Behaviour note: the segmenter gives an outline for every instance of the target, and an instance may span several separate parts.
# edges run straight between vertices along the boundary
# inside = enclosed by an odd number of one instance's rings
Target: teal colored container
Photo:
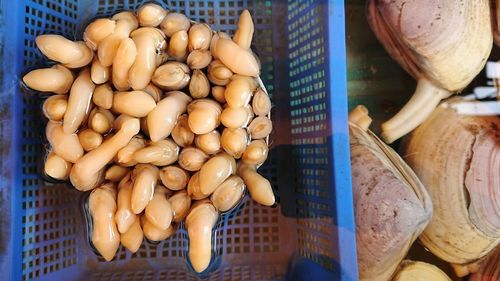
[[[24,72],[45,63],[33,40],[39,34],[56,33],[71,39],[81,39],[83,28],[95,17],[107,16],[122,10],[136,9],[143,1],[20,0],[14,1],[1,0],[0,28],[2,67],[0,71],[1,90],[0,95],[0,206],[2,214],[0,221],[0,270],[3,280],[194,280],[198,278],[212,280],[357,280],[355,233],[352,198],[347,121],[347,93],[344,4],[342,0],[320,1],[168,1],[158,2],[166,8],[184,13],[194,20],[210,24],[214,29],[234,33],[239,12],[248,7],[255,22],[254,47],[262,62],[262,78],[272,98],[274,131],[270,141],[272,146],[269,159],[260,171],[273,183],[280,205],[275,208],[262,207],[247,199],[236,211],[221,217],[214,232],[214,255],[209,269],[202,274],[195,274],[187,264],[187,235],[183,225],[174,237],[158,244],[144,242],[139,251],[133,255],[121,247],[113,261],[106,262],[94,254],[85,235],[85,225],[81,215],[83,194],[68,185],[45,182],[39,172],[45,151],[44,138],[44,120],[41,114],[42,98],[23,94],[18,83]]]

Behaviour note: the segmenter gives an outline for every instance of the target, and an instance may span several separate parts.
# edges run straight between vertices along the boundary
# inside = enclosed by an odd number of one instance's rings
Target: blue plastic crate
[[[222,218],[216,229],[216,249],[210,275],[201,276],[210,280],[357,280],[357,272],[348,141],[344,14],[343,0],[309,1],[205,1],[163,1],[162,5],[172,10],[183,12],[195,20],[209,23],[216,29],[233,34],[239,13],[246,7],[251,11],[255,24],[254,44],[262,62],[262,78],[272,96],[275,131],[271,138],[272,147],[269,159],[261,171],[273,183],[280,201],[280,208],[266,208],[247,200],[238,211]],[[40,52],[36,50],[34,39],[38,34],[55,33],[78,39],[83,28],[93,17],[113,14],[119,10],[136,9],[143,1],[100,0],[96,1],[58,0],[0,0],[0,37],[2,58],[0,104],[0,214],[0,279],[25,280],[194,280],[198,277],[185,265],[187,249],[186,232],[182,231],[167,241],[157,244],[144,243],[135,255],[121,248],[112,262],[105,262],[93,254],[84,235],[85,231],[80,212],[80,193],[64,185],[45,182],[39,175],[38,171],[43,153],[43,119],[40,114],[41,99],[22,95],[18,85],[22,72],[41,62]]]

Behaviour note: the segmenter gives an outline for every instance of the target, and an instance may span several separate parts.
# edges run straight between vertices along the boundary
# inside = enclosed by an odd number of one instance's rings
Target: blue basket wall
[[[239,13],[246,7],[252,12],[255,25],[254,46],[262,61],[262,77],[275,105],[272,113],[275,130],[271,138],[272,149],[269,158],[261,171],[272,182],[280,201],[279,208],[262,207],[247,199],[237,212],[222,217],[216,229],[215,254],[209,273],[202,276],[193,274],[186,264],[187,243],[185,230],[180,230],[173,238],[158,244],[143,243],[139,251],[133,254],[121,248],[112,262],[105,262],[93,254],[87,242],[80,212],[80,193],[64,185],[45,182],[38,173],[44,150],[43,140],[44,122],[40,113],[41,99],[22,95],[18,82],[23,72],[41,62],[41,55],[35,46],[34,39],[38,34],[57,33],[73,39],[81,38],[81,30],[93,18],[112,14],[120,10],[135,9],[144,1],[8,0],[1,0],[0,21],[0,44],[3,63],[0,73],[2,88],[0,95],[0,206],[2,214],[0,221],[0,271],[5,279],[18,280],[195,280],[200,277],[215,280],[357,280],[357,272],[348,143],[344,19],[344,9],[342,0],[322,1],[162,1],[162,5],[169,9],[185,13],[194,20],[209,23],[216,29],[233,34]]]

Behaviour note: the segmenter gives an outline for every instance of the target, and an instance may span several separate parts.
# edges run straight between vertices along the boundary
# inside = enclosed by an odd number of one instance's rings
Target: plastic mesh
[[[213,273],[207,278],[202,280],[211,281],[222,281],[245,280],[256,280],[267,281],[282,280],[282,276],[285,269],[281,266],[239,266],[223,267]],[[189,281],[200,280],[191,273],[181,270],[161,270],[159,271],[140,271],[124,272],[102,273],[95,273],[90,280],[95,281],[137,281],[141,280],[162,281]]]
[[[273,39],[273,5],[272,1],[208,1],[197,1],[161,1],[163,7],[186,14],[194,20],[211,24],[214,29],[233,34],[238,16],[245,7],[251,10],[255,25],[254,48],[262,63],[261,76],[274,103],[277,80],[276,59],[289,60],[290,92],[280,93],[280,97],[288,100],[290,108],[291,142],[298,172],[288,171],[286,176],[295,177],[295,186],[279,186],[277,167],[281,161],[272,150],[266,163],[259,171],[278,188],[295,189],[298,219],[281,216],[280,208],[267,208],[248,201],[239,210],[220,219],[216,234],[217,252],[215,264],[219,267],[206,280],[281,280],[298,242],[300,254],[330,268],[329,253],[332,242],[328,237],[332,233],[331,219],[315,219],[332,214],[328,204],[331,188],[328,173],[328,149],[325,131],[328,127],[325,52],[324,24],[320,22],[322,7],[313,1],[288,1],[288,12],[288,57],[276,57]],[[187,245],[186,232],[182,227],[174,237],[158,244],[144,243],[136,254],[131,254],[122,247],[111,263],[95,256],[86,243],[79,211],[79,192],[65,186],[44,183],[37,174],[43,151],[43,119],[40,114],[41,99],[25,96],[23,109],[22,162],[23,246],[23,279],[52,280],[50,274],[69,268],[75,278],[97,280],[196,280],[186,266]],[[56,0],[34,0],[25,2],[24,27],[24,65],[26,69],[40,64],[42,58],[34,43],[35,36],[44,33],[56,33],[77,39],[77,27],[92,17],[109,15],[122,10],[136,9],[143,1],[100,0],[92,4],[88,1]],[[286,69],[280,69],[285,77]]]
[[[40,113],[40,99],[31,97],[25,97],[23,111],[22,160],[23,164],[22,175],[22,205],[25,212],[22,218],[23,224],[23,279],[33,279],[49,273],[61,270],[77,263],[77,247],[76,243],[78,211],[76,205],[79,195],[63,186],[48,184],[42,181],[38,175],[38,165],[44,152],[41,143],[44,125]],[[75,31],[77,13],[75,1],[36,0],[26,2],[24,18],[24,67],[27,68],[40,63],[40,53],[36,48],[34,41],[35,37],[43,32],[47,33],[52,32],[69,36]]]
[[[325,35],[327,31],[322,21],[325,7],[317,1],[288,1],[288,40],[290,84],[291,129],[294,159],[296,160],[297,173],[295,179],[295,186],[298,222],[298,238],[300,254],[330,269],[333,267],[332,254],[333,243],[331,238],[333,231],[332,211],[329,202],[331,194],[330,184],[329,159],[330,151],[328,143],[329,131],[329,122],[327,114],[329,108],[326,85]]]

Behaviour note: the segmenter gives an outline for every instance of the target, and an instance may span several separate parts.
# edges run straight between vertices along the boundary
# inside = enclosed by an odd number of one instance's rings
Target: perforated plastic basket
[[[1,201],[0,232],[0,280],[193,280],[200,277],[215,280],[357,280],[357,272],[348,143],[344,19],[344,9],[342,0],[326,1],[165,1],[161,4],[171,10],[183,12],[194,20],[208,23],[218,30],[233,34],[239,13],[246,7],[251,11],[255,24],[254,44],[262,62],[262,78],[273,100],[273,119],[275,131],[271,137],[272,148],[269,159],[260,171],[273,182],[281,207],[273,208],[262,207],[247,200],[238,211],[221,218],[216,230],[215,253],[209,273],[198,277],[186,265],[187,246],[186,233],[182,228],[173,238],[159,244],[144,243],[135,255],[121,248],[112,262],[105,262],[93,254],[87,242],[80,212],[80,193],[67,186],[44,182],[37,171],[43,154],[43,119],[40,114],[41,99],[22,95],[18,82],[22,73],[40,62],[41,56],[35,46],[34,39],[38,34],[57,33],[76,39],[90,19],[128,9],[136,9],[143,1],[1,0],[0,38],[2,58],[0,104],[0,153],[1,159],[0,182]]]

